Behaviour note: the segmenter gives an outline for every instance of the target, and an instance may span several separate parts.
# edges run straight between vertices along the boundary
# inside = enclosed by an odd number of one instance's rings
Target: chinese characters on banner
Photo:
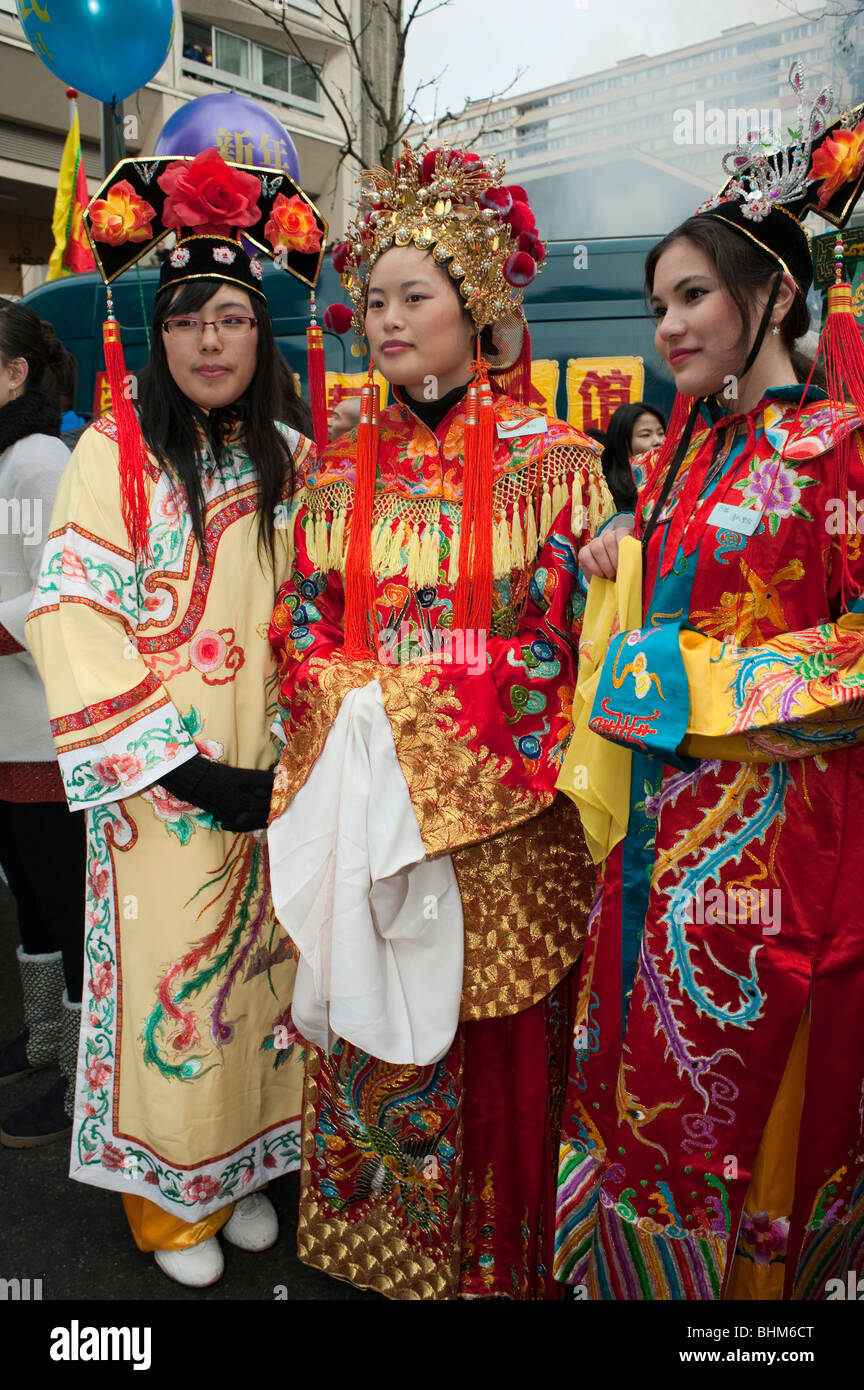
[[[325,375],[326,395],[326,403],[328,414],[345,398],[354,395],[359,396],[367,377],[367,373],[342,373],[327,371]],[[372,375],[379,389],[379,410],[383,410],[387,403],[388,386],[385,380],[376,370]]]
[[[640,400],[644,389],[644,360],[638,356],[570,359],[566,368],[567,422],[581,430],[592,429],[605,431],[614,412],[619,406]]]

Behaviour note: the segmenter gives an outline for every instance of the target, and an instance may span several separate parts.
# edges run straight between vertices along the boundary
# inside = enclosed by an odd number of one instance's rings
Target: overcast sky
[[[463,108],[466,98],[481,98],[504,87],[521,67],[525,70],[512,90],[518,94],[602,69],[637,54],[653,55],[716,36],[724,29],[750,21],[761,23],[822,8],[802,0],[527,0],[453,0],[449,5],[416,22],[409,40],[406,68],[406,97],[412,93],[418,81],[434,77],[447,65],[437,87],[422,93],[417,106],[424,119]]]

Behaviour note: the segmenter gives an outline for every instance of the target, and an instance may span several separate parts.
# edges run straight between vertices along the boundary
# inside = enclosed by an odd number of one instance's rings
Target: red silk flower
[[[263,232],[275,250],[282,248],[306,254],[313,254],[319,251],[323,234],[309,205],[297,194],[288,199],[282,194],[278,194],[272,206],[271,214]]]
[[[522,186],[516,185],[507,185],[507,190],[510,194],[514,202],[522,202],[527,204],[529,200],[527,192]]]
[[[533,231],[521,233],[518,238],[517,245],[517,249],[528,254],[538,263],[542,260],[545,254],[545,245]]]
[[[238,228],[253,226],[260,219],[261,211],[257,201],[261,191],[260,181],[256,176],[228,166],[214,147],[199,153],[191,162],[179,161],[172,163],[158,179],[158,184],[167,195],[162,216],[163,224],[169,228],[193,228],[200,233],[221,235]]]
[[[344,270],[348,260],[350,248],[347,242],[341,242],[333,246],[331,253],[331,258],[332,264],[337,273],[341,275]]]
[[[334,303],[327,308],[323,317],[324,326],[328,331],[340,334],[348,332],[352,325],[353,317],[351,310],[345,305],[340,303]]]
[[[517,238],[521,234],[527,232],[534,232],[536,228],[535,216],[526,202],[516,201],[506,219]]]
[[[443,158],[442,162],[445,168],[461,165],[466,166],[481,162],[477,154],[469,152],[452,150],[444,152],[431,150],[424,155],[421,166],[420,177],[420,184],[429,184],[435,173],[436,154],[443,153]]]
[[[153,237],[152,220],[156,215],[154,208],[136,193],[132,185],[126,180],[120,180],[109,189],[104,198],[93,201],[90,211],[91,234],[94,240],[117,246],[130,242],[148,241]]]
[[[478,196],[477,202],[480,207],[494,210],[506,218],[513,208],[513,199],[508,189],[504,188],[489,187]]]
[[[511,285],[518,288],[522,288],[532,282],[537,273],[537,266],[534,260],[526,251],[516,251],[511,254],[504,263],[503,272],[504,279]]]

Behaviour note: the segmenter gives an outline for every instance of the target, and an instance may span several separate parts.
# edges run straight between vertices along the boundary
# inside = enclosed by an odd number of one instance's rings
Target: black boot
[[[48,1144],[67,1137],[71,1133],[75,1094],[76,1069],[81,1015],[81,1003],[70,1004],[65,989],[62,996],[61,1014],[57,1044],[61,1077],[40,1100],[25,1107],[11,1115],[0,1128],[0,1143],[7,1148],[29,1148]]]
[[[29,1030],[25,1028],[17,1037],[0,1048],[0,1086],[7,1084],[34,1070],[27,1056],[27,1043],[29,1035]]]
[[[72,1125],[65,1107],[67,1084],[65,1077],[61,1077],[41,1099],[21,1109],[4,1121],[0,1134],[0,1141],[6,1148],[29,1148],[48,1144],[64,1138],[71,1133]]]

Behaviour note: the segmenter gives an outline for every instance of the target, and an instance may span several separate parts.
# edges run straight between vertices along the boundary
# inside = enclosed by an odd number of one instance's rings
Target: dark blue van
[[[549,243],[547,266],[525,293],[525,309],[531,331],[536,383],[544,393],[548,411],[581,427],[604,428],[612,409],[635,394],[668,411],[674,393],[671,378],[653,346],[654,323],[643,294],[644,259],[657,237],[632,237]],[[38,287],[24,301],[42,318],[48,320],[80,365],[75,407],[83,413],[93,412],[96,377],[103,368],[101,327],[105,314],[106,297],[101,279],[96,273],[70,277]],[[305,333],[310,298],[301,283],[265,259],[264,287],[280,349],[305,385]],[[115,311],[121,326],[127,368],[134,373],[145,364],[148,354],[147,331],[158,281],[158,269],[130,270],[113,284]],[[324,332],[327,371],[348,374],[363,372],[362,360],[351,353],[354,334],[340,336]],[[327,255],[316,294],[320,308],[346,299]],[[632,359],[642,359],[643,382],[639,388],[639,365]]]

